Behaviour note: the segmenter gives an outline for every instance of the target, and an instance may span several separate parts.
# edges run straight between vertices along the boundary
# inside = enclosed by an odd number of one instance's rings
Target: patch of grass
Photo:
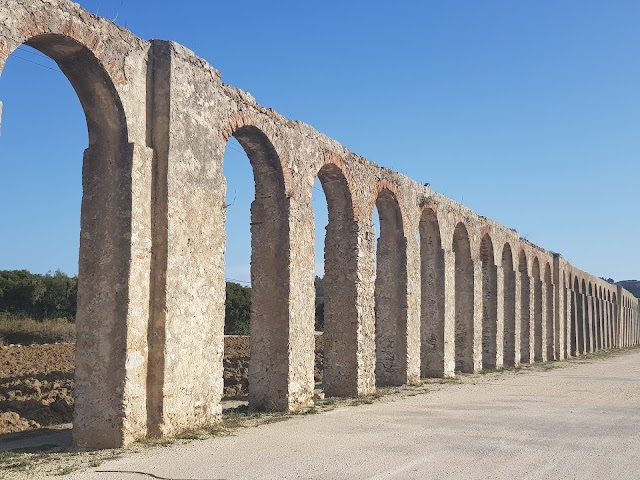
[[[0,471],[3,475],[11,471],[23,471],[28,469],[32,465],[28,458],[23,455],[11,452],[0,452]]]
[[[58,470],[58,472],[56,472],[56,475],[62,476],[73,472],[79,469],[80,467],[76,465],[66,465]]]
[[[2,313],[0,313],[0,345],[17,344],[28,345],[32,344],[53,343],[70,343],[75,342],[76,337],[75,330],[75,324],[69,321],[65,318],[54,319],[39,321],[33,319]]]
[[[320,399],[315,401],[316,408],[319,407],[326,407],[333,406],[337,404],[337,399],[332,397],[327,397],[329,398]]]

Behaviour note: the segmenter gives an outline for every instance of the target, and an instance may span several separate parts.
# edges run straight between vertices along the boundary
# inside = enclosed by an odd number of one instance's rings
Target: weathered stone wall
[[[376,386],[416,383],[424,376],[442,376],[567,357],[605,348],[616,348],[638,344],[638,301],[630,293],[574,268],[559,255],[540,248],[508,229],[401,175],[367,161],[307,125],[289,120],[257,104],[249,94],[223,83],[218,71],[184,47],[165,41],[147,42],[65,0],[0,0],[0,73],[13,49],[25,42],[56,60],[76,90],[86,113],[90,140],[84,163],[78,318],[77,393],[74,433],[76,444],[94,447],[118,446],[146,436],[164,436],[218,421],[221,413],[224,304],[225,182],[221,167],[228,138],[234,136],[245,149],[253,168],[256,193],[252,208],[252,296],[250,402],[254,408],[301,411],[313,405],[314,375],[314,219],[310,202],[313,180],[320,178],[328,202],[329,218],[325,248],[325,286],[324,385],[327,395],[353,396],[374,393]],[[371,216],[377,206],[382,233],[376,248]]]

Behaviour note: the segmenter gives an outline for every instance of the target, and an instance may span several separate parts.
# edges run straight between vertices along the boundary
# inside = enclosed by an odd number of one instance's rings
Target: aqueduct
[[[220,73],[182,46],[166,41],[146,41],[66,0],[0,0],[0,74],[10,53],[24,43],[53,58],[76,90],[86,115],[90,144],[84,155],[77,329],[75,443],[86,447],[116,447],[147,436],[166,436],[221,420],[224,303],[225,183],[221,167],[227,140],[233,135],[245,149],[254,171],[256,194],[252,207],[252,296],[250,402],[255,408],[300,411],[313,405],[314,251],[314,219],[310,201],[313,182],[318,177],[326,194],[329,216],[325,248],[325,394],[349,397],[373,393],[377,386],[417,383],[422,377],[445,376],[580,355],[586,352],[636,345],[640,339],[638,300],[627,291],[571,266],[563,257],[532,244],[518,234],[401,175],[367,161],[303,123],[291,121],[257,104],[249,94],[221,82]],[[380,217],[380,236],[376,250],[371,215],[377,206]]]

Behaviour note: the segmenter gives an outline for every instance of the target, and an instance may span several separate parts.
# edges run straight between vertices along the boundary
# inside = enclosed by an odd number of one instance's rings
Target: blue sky
[[[511,228],[538,245],[561,253],[573,264],[596,275],[621,279],[640,278],[638,190],[640,159],[640,1],[543,1],[305,2],[193,2],[91,0],[79,4],[132,30],[138,37],[172,39],[187,46],[222,72],[223,81],[251,92],[261,104],[309,124],[376,163],[404,173],[478,212]],[[52,66],[47,59],[21,48],[10,58],[0,80],[0,99],[4,102],[0,148],[0,268],[26,268],[39,272],[58,269],[71,273],[77,272],[82,152],[86,145],[86,126],[77,98],[64,76],[39,65]],[[238,144],[230,144],[225,163],[230,199],[228,278],[248,279],[249,251],[248,207],[252,197],[251,170]],[[320,234],[327,214],[321,191],[313,190]]]

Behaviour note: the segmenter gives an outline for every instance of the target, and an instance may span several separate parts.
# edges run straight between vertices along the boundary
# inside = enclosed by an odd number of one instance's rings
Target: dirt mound
[[[36,345],[21,347],[0,347],[0,433],[14,432],[30,428],[35,428],[71,422],[73,408],[73,397],[74,345],[67,344],[57,345]]]
[[[250,338],[247,336],[225,336],[224,377],[224,397],[231,398],[237,398],[248,394],[249,379],[248,378],[250,354]],[[323,376],[323,346],[322,335],[317,333],[315,336],[315,362],[314,375],[316,384],[321,384]]]
[[[0,347],[0,434],[72,422],[73,411],[74,365],[75,344],[56,344],[54,345],[34,345],[18,347]],[[232,399],[248,394],[248,378],[250,351],[250,338],[245,336],[226,336],[225,341],[224,374],[224,396]],[[315,368],[315,383],[322,383],[323,347],[321,335],[316,335]]]

